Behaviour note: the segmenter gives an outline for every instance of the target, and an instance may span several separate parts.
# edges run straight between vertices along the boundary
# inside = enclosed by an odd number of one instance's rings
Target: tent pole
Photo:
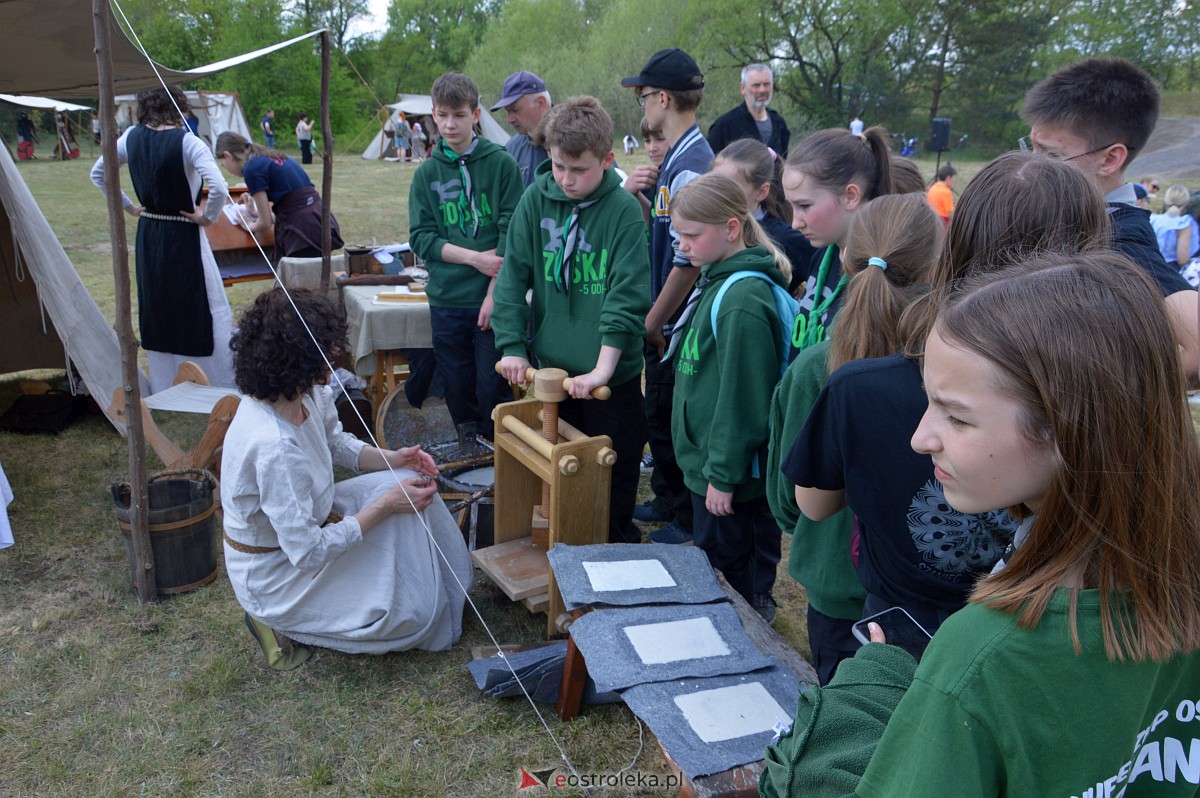
[[[331,200],[333,149],[333,136],[331,128],[329,108],[330,82],[330,34],[327,29],[320,32],[321,56],[321,76],[320,101],[322,132],[324,140],[324,155],[322,165],[322,265],[320,287],[322,293],[327,292],[330,284],[332,235],[331,234]]]
[[[115,289],[116,327],[122,355],[122,377],[124,385],[131,495],[131,532],[135,565],[135,586],[139,601],[148,602],[157,601],[155,564],[148,531],[148,486],[144,459],[145,439],[140,410],[140,386],[137,365],[137,343],[132,329],[128,251],[120,190],[120,179],[116,148],[115,108],[109,19],[110,15],[109,0],[93,0],[93,9],[102,131],[102,142]]]

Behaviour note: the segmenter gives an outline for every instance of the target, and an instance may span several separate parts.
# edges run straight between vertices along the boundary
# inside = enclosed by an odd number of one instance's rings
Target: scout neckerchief
[[[597,203],[600,199],[593,199],[573,204],[569,219],[563,229],[563,236],[561,245],[558,249],[553,268],[553,280],[556,290],[560,293],[568,292],[572,281],[571,266],[577,243],[579,228],[579,220],[581,211]]]
[[[705,274],[700,277],[688,299],[678,319],[668,332],[669,338],[668,347],[660,362],[665,363],[669,362],[684,339],[684,333],[701,297],[704,290],[711,281],[709,275]]]
[[[800,350],[821,342],[826,336],[826,327],[820,320],[837,299],[849,279],[849,275],[843,273],[839,281],[827,297],[817,301],[823,289],[832,259],[838,248],[834,244],[825,248],[817,275],[813,300],[815,305],[808,311],[797,315],[792,334],[792,345],[795,350]]]
[[[461,233],[466,234],[465,221],[468,214],[472,220],[473,227],[471,233],[472,238],[477,238],[479,222],[471,180],[467,164],[467,158],[473,151],[479,139],[475,137],[466,152],[460,155],[451,148],[443,138],[439,143],[442,154],[457,164],[459,171],[462,187],[457,203],[459,210],[459,225]]]

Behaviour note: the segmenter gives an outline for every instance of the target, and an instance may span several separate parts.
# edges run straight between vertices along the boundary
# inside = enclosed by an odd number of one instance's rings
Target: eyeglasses
[[[1031,151],[1052,159],[1067,162],[1090,155],[1101,152],[1115,145],[1121,142],[1113,142],[1070,157],[1064,158],[1056,153],[1049,151],[1037,150],[1028,137],[1021,137],[1017,140],[1021,151],[1027,152]],[[1133,152],[1136,148],[1126,145],[1127,151]]]
[[[647,98],[661,93],[665,90],[654,90],[641,94],[635,95],[639,106],[645,108]]]

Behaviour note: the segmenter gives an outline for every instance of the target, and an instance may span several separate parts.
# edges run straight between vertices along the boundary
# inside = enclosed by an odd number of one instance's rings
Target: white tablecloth
[[[432,335],[428,302],[392,302],[374,303],[376,294],[397,292],[400,288],[396,286],[343,286],[342,291],[346,313],[351,352],[355,359],[355,372],[360,376],[367,377],[373,374],[375,362],[374,352],[378,350],[432,348]]]

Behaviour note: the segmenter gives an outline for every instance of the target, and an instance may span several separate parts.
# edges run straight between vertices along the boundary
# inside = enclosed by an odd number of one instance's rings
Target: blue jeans
[[[512,388],[494,369],[501,356],[495,345],[493,331],[480,329],[477,324],[479,308],[459,308],[431,307],[432,343],[438,369],[444,383],[447,408],[455,424],[474,423],[487,438],[493,438],[492,411],[496,404],[513,400]]]

